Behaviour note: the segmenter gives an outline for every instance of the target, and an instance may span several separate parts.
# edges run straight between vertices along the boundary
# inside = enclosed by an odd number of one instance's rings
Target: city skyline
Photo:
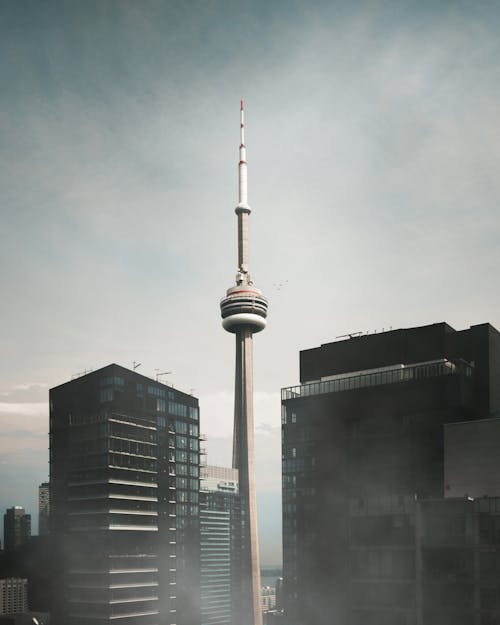
[[[171,2],[97,2],[1,3],[1,67],[2,81],[1,214],[2,361],[0,399],[1,508],[22,505],[37,520],[37,486],[48,477],[48,389],[82,371],[116,361],[154,379],[156,371],[171,371],[168,382],[200,398],[202,430],[208,435],[209,463],[230,466],[232,438],[232,343],[221,328],[215,303],[234,260],[234,224],[226,217],[234,195],[237,100],[246,98],[250,133],[253,188],[252,240],[258,242],[252,268],[273,305],[268,330],[255,355],[257,487],[263,564],[278,563],[281,556],[280,389],[298,382],[297,353],[347,333],[416,326],[443,319],[457,329],[488,321],[499,328],[500,295],[493,287],[500,262],[497,169],[500,158],[497,63],[500,10],[490,3],[362,3],[355,9],[343,3],[276,2],[177,5]],[[115,306],[121,311],[119,325],[108,312]]]

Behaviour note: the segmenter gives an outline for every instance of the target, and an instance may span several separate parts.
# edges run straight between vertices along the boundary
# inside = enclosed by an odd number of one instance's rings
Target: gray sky
[[[499,252],[500,68],[500,5],[496,2],[360,2],[104,0],[25,1],[5,0],[0,4],[0,263],[1,269],[0,508],[23,504],[36,516],[36,488],[48,475],[47,389],[69,379],[73,373],[115,362],[127,366],[139,360],[142,374],[154,376],[155,368],[173,370],[172,383],[200,397],[203,429],[209,437],[209,463],[230,462],[234,339],[220,328],[218,302],[235,275],[238,118],[239,98],[245,97],[251,215],[250,264],[253,276],[271,302],[268,329],[254,339],[258,479],[263,563],[280,562],[280,387],[298,383],[298,352],[350,331],[369,331],[447,321],[457,329],[487,321],[500,328]]]

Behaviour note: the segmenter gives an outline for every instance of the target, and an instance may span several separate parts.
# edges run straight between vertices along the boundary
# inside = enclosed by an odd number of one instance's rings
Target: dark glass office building
[[[53,622],[57,625],[101,625],[117,622],[123,625],[199,625],[199,406],[196,398],[117,365],[113,364],[53,388],[50,392],[50,477],[51,499],[50,530],[54,556]]]
[[[304,351],[300,355],[301,385],[282,389],[284,573],[284,602],[288,625],[424,625],[435,622],[422,607],[423,596],[418,574],[421,556],[416,546],[417,509],[420,501],[444,498],[444,425],[488,417],[500,409],[500,334],[488,323],[458,332],[443,322],[433,325],[349,338]],[[458,620],[454,621],[472,625],[476,620]]]
[[[28,542],[31,536],[31,515],[25,513],[24,507],[19,506],[14,506],[8,509],[7,509],[4,515],[4,547],[6,551],[13,550]]]

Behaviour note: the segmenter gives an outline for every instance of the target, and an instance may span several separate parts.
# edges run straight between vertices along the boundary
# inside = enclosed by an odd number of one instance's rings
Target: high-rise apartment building
[[[28,611],[28,580],[23,578],[7,578],[5,579],[0,579],[0,615],[5,615],[9,614],[22,613]]]
[[[434,325],[349,338],[300,352],[301,385],[282,389],[283,456],[284,598],[287,624],[330,625],[425,625],[448,622],[442,614],[433,616],[422,607],[424,596],[419,575],[422,553],[417,547],[420,501],[442,499],[445,494],[445,426],[487,417],[500,409],[500,334],[489,324],[478,325],[459,332],[442,322]],[[486,620],[471,621],[471,611],[454,615],[455,623],[490,623]],[[456,473],[456,453],[449,462],[449,471]]]
[[[200,517],[201,533],[201,582],[201,625],[237,625],[240,617],[235,600],[240,583],[239,579],[241,550],[240,533],[240,509],[238,489],[238,470],[210,465],[201,467]]]
[[[50,531],[56,555],[54,625],[103,625],[116,621],[123,625],[198,625],[199,618],[199,401],[194,397],[117,365],[113,364],[53,388],[50,392],[50,474],[51,496]]]
[[[25,509],[20,506],[14,506],[11,508],[7,509],[4,515],[4,548],[6,551],[14,549],[27,542],[31,536],[31,515],[25,513]]]
[[[38,489],[38,524],[39,526],[38,531],[39,535],[44,535],[48,534],[49,530],[50,499],[50,486],[48,482],[45,482],[40,485]]]

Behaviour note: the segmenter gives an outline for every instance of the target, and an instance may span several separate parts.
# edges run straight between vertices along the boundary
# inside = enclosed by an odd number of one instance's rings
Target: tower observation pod
[[[267,300],[255,286],[250,276],[248,262],[248,221],[251,210],[248,204],[247,187],[247,171],[244,117],[244,104],[241,100],[240,108],[239,187],[239,201],[235,210],[238,221],[238,266],[235,285],[229,288],[220,303],[223,329],[235,334],[236,349],[233,448],[233,468],[238,469],[241,510],[241,561],[235,582],[238,589],[233,598],[234,612],[233,622],[239,625],[262,625],[260,569],[258,539],[255,479],[253,406],[253,357],[252,352],[253,334],[265,329],[268,305]]]

